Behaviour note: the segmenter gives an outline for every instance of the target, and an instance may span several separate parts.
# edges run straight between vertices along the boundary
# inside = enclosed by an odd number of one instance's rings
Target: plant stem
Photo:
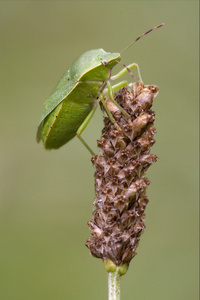
[[[108,290],[109,300],[120,300],[120,276],[118,272],[118,267],[115,272],[109,272],[108,275]]]

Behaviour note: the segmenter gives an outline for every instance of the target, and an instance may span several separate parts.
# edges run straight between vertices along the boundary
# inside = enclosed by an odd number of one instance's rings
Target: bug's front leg
[[[101,94],[100,93],[99,98],[107,114],[111,121],[115,126],[118,131],[121,131],[121,129],[117,123],[116,122],[114,118],[108,108],[105,102],[103,94]]]
[[[107,83],[108,88],[108,92],[110,100],[113,102],[116,107],[118,107],[118,108],[125,117],[125,118],[129,120],[130,119],[130,115],[117,103],[114,99],[113,93],[114,89],[111,85],[109,81]],[[128,84],[126,83],[128,82],[123,81],[125,82],[121,82],[116,85],[115,84],[115,89],[118,89]]]
[[[129,71],[133,69],[133,68],[137,68],[138,74],[139,79],[142,84],[143,82],[140,71],[139,67],[137,63],[133,63],[127,66],[123,65],[126,66],[119,72],[115,75],[110,77],[111,80],[113,80],[117,79],[121,77],[127,73],[130,73],[132,77],[132,73]]]
[[[88,150],[93,156],[95,154],[89,146],[84,140],[81,136],[82,133],[87,126],[91,119],[97,107],[97,101],[95,101],[92,109],[81,125],[78,129],[76,133],[76,135],[82,143]]]

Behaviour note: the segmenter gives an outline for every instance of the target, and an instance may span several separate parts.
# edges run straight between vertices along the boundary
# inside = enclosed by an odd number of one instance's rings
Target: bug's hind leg
[[[97,107],[97,103],[95,100],[94,105],[92,109],[81,125],[78,129],[76,133],[76,135],[82,143],[93,156],[95,154],[89,146],[84,140],[81,136],[82,133],[87,126],[91,119]]]

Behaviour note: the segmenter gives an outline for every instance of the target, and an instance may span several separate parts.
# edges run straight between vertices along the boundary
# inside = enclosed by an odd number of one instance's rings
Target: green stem
[[[108,288],[109,300],[120,300],[120,275],[117,268],[115,272],[109,272],[108,275]]]

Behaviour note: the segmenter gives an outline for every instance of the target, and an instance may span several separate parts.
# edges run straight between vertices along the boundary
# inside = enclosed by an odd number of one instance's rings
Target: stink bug
[[[113,68],[121,59],[121,53],[110,53],[100,49],[94,49],[86,52],[80,56],[73,62],[71,66],[62,77],[58,83],[50,96],[45,102],[44,109],[41,116],[37,133],[37,143],[42,139],[45,149],[58,149],[77,135],[77,136],[90,152],[92,155],[93,152],[83,139],[81,134],[89,122],[93,115],[97,106],[98,98],[102,103],[105,110],[113,123],[115,123],[115,121],[108,109],[104,100],[104,94],[102,93],[108,92],[110,100],[113,101],[127,118],[128,121],[129,115],[114,101],[112,92],[124,86],[128,85],[127,81],[121,82],[111,87],[110,80],[114,80],[119,78],[129,71],[134,68],[137,68],[140,81],[142,81],[138,65],[134,63],[124,67],[120,72],[113,76],[110,74]],[[133,42],[121,52],[126,50],[143,36],[155,29],[157,29],[165,24],[160,24],[141,35]],[[114,125],[120,130],[117,124]]]

